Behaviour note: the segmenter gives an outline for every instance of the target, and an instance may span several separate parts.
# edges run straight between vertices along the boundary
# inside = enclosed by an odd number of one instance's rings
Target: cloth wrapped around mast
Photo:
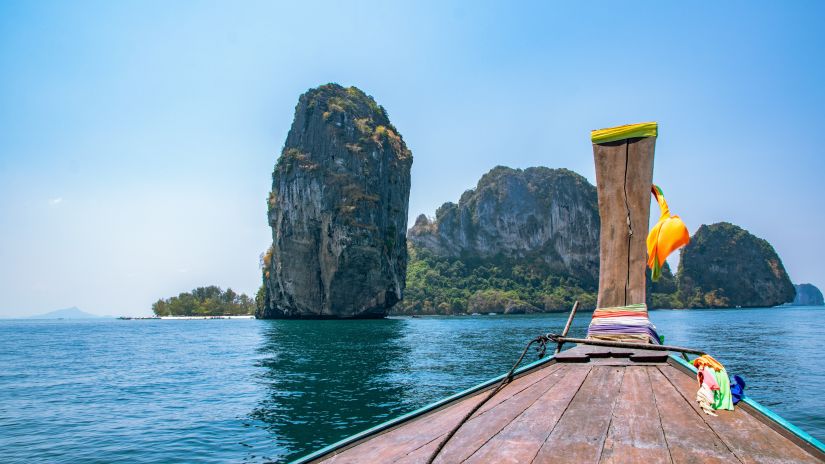
[[[643,304],[634,304],[625,306],[596,309],[592,317],[588,330],[587,339],[660,344],[660,340],[655,327],[648,318],[647,306]]]

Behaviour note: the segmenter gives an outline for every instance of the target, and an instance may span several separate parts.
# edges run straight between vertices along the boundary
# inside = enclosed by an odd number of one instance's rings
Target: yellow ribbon
[[[658,221],[651,230],[647,238],[648,258],[648,266],[652,271],[651,277],[653,281],[658,281],[661,275],[661,270],[667,257],[675,250],[689,243],[689,233],[686,226],[679,216],[672,216],[661,189],[654,184],[651,190],[661,209],[661,214]]]

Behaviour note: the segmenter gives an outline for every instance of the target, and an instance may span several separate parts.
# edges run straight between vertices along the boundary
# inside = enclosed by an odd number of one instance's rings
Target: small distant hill
[[[87,319],[98,318],[102,317],[85,312],[76,307],[71,307],[70,308],[60,309],[43,314],[29,317],[32,319]]]
[[[794,285],[796,291],[796,295],[791,305],[814,306],[821,306],[825,305],[822,292],[817,287],[812,284],[803,283],[803,284]]]

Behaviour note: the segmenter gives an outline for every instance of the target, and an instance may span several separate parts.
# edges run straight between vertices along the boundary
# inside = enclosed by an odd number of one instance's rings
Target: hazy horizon
[[[152,301],[210,284],[254,295],[261,281],[258,260],[271,241],[265,205],[274,165],[286,137],[300,93],[327,82],[358,86],[382,104],[414,154],[409,221],[457,198],[493,166],[569,168],[595,182],[589,130],[627,123],[659,121],[654,180],[663,188],[672,209],[694,233],[701,224],[729,221],[770,242],[777,250],[793,282],[825,286],[825,250],[818,242],[825,220],[819,212],[819,180],[825,164],[816,135],[825,121],[825,67],[814,58],[825,43],[823,4],[748,2],[696,5],[625,2],[621,4],[469,3],[417,2],[413,4],[303,2],[299,5],[264,2],[3,2],[0,9],[0,119],[0,213],[3,218],[0,245],[0,317],[33,315],[71,306],[99,315],[149,315]]]

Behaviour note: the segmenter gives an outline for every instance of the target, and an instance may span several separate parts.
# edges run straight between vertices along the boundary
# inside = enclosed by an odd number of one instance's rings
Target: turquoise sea
[[[550,331],[561,332],[566,314],[539,315],[400,318],[364,321],[258,321],[254,320],[136,321],[104,320],[67,321],[0,320],[0,461],[7,463],[58,462],[85,463],[264,462],[289,460],[383,421],[449,395],[508,370],[529,338]],[[747,393],[821,440],[825,440],[825,319],[825,308],[780,308],[727,310],[655,311],[650,314],[667,343],[705,349],[748,382]],[[579,314],[571,335],[582,336],[591,314]]]

